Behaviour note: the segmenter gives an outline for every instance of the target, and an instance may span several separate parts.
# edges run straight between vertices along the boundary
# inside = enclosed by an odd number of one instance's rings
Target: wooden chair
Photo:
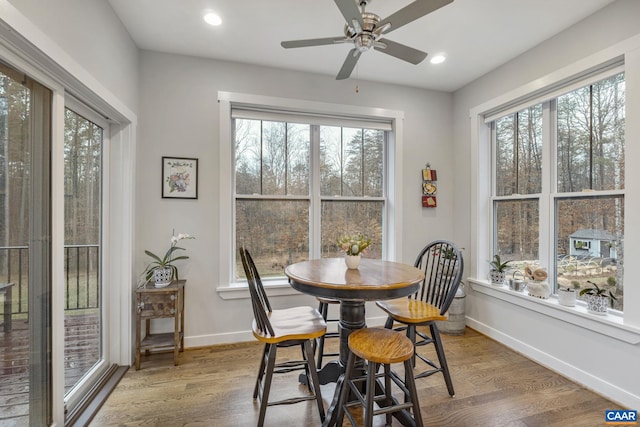
[[[317,352],[316,353],[317,368],[319,371],[322,367],[323,358],[326,356],[338,356],[339,353],[330,352],[332,353],[325,352],[325,338],[340,338],[339,330],[333,332],[329,332],[317,339],[314,348]],[[333,304],[340,304],[339,300],[327,298],[317,297],[319,305],[318,310],[326,322],[338,323],[340,319],[333,318],[329,318],[328,314],[329,306]]]
[[[446,313],[454,298],[462,278],[464,264],[461,252],[453,243],[441,239],[430,243],[420,251],[414,265],[425,272],[425,279],[417,292],[407,298],[376,302],[377,306],[389,314],[385,327],[390,329],[394,327],[394,322],[405,324],[395,330],[406,330],[406,336],[416,345],[412,363],[415,369],[416,357],[428,365],[427,370],[414,375],[416,379],[442,372],[449,393],[452,398],[455,394],[446,359],[444,350],[436,322],[446,320]],[[418,347],[434,343],[439,365],[418,352]],[[423,329],[418,331],[417,326],[429,326],[430,335]]]
[[[380,328],[364,328],[352,332],[349,336],[348,343],[350,351],[339,400],[336,425],[341,426],[345,415],[353,426],[357,426],[355,414],[350,410],[355,406],[361,406],[363,410],[363,416],[364,426],[369,427],[373,425],[373,416],[385,414],[386,418],[386,425],[391,426],[391,417],[394,412],[404,411],[404,416],[412,419],[411,425],[422,427],[422,421],[411,361],[414,351],[414,346],[410,339],[399,332]],[[367,363],[365,370],[367,374],[360,376],[354,376],[356,357],[364,359]],[[404,363],[405,377],[404,381],[389,367],[394,363]],[[392,395],[392,382],[404,393],[403,403],[399,403]],[[378,374],[379,366],[383,364],[383,372]],[[346,402],[350,394],[354,396],[353,400]],[[378,409],[373,408],[377,402]],[[384,379],[384,385],[379,379]],[[407,410],[412,410],[412,415]]]
[[[241,248],[240,253],[250,292],[254,317],[252,328],[254,337],[265,344],[257,379],[254,390],[253,399],[260,399],[260,409],[258,427],[263,427],[267,406],[298,403],[303,401],[316,400],[321,420],[324,421],[325,414],[313,352],[312,345],[313,341],[326,333],[326,324],[319,312],[314,307],[297,307],[279,310],[272,310],[256,267],[249,253],[245,248]],[[269,394],[274,373],[286,373],[304,369],[311,395],[299,396],[273,402],[269,402]],[[289,347],[299,345],[302,349],[302,360],[276,363],[276,355],[278,347]]]

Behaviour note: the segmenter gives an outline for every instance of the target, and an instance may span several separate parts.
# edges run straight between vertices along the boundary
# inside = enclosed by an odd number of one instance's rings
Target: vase
[[[156,287],[165,287],[169,285],[171,281],[172,273],[172,269],[169,267],[165,268],[159,268],[154,271],[154,279]]]
[[[587,308],[589,313],[600,315],[606,315],[608,311],[609,299],[608,297],[599,295],[587,295],[586,299],[587,303]]]
[[[348,269],[358,269],[360,263],[361,257],[360,255],[345,255],[345,262],[347,266]]]
[[[489,271],[489,279],[492,285],[500,285],[504,284],[506,274],[503,272],[493,269]]]
[[[574,307],[576,304],[576,291],[572,290],[562,289],[558,289],[558,304],[569,307]]]

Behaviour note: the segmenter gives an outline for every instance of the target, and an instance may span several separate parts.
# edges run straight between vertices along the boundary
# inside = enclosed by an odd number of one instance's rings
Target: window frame
[[[542,107],[542,160],[541,191],[537,193],[516,194],[508,195],[497,195],[497,158],[496,121],[501,118],[494,115],[494,119],[489,123],[491,134],[491,152],[492,162],[491,175],[492,181],[490,210],[493,220],[491,224],[492,240],[491,253],[497,246],[497,232],[496,207],[498,202],[505,201],[516,201],[537,200],[539,206],[538,257],[540,264],[547,269],[552,294],[557,294],[557,269],[556,254],[558,226],[557,221],[557,205],[561,200],[596,199],[606,197],[612,198],[621,197],[624,201],[626,188],[611,190],[597,190],[566,192],[558,192],[558,154],[557,99],[561,96],[589,86],[620,74],[624,74],[625,70],[619,66],[615,66],[585,78],[582,82],[576,81],[570,85],[570,90],[560,89],[551,98],[515,111],[509,111],[504,117],[515,115],[527,108],[537,105]],[[619,310],[616,315],[622,315]],[[547,234],[542,230],[548,230]]]
[[[323,246],[338,236],[333,236],[335,230],[327,229],[321,216],[327,203],[335,202],[352,203],[367,203],[376,202],[376,211],[380,213],[384,244],[384,222],[387,216],[387,149],[391,125],[387,122],[366,122],[359,120],[351,122],[346,118],[333,122],[333,118],[306,118],[284,112],[279,115],[271,112],[265,117],[262,111],[249,112],[243,109],[239,114],[232,110],[232,123],[234,134],[234,148],[238,142],[236,133],[240,126],[244,129],[247,125],[238,125],[238,120],[254,122],[250,126],[256,133],[259,128],[256,144],[263,144],[263,129],[275,123],[277,127],[284,124],[284,129],[288,129],[290,125],[302,125],[309,144],[307,153],[308,178],[305,193],[290,193],[288,187],[272,193],[262,187],[265,183],[261,175],[256,177],[257,181],[238,192],[237,169],[234,163],[234,182],[233,203],[236,208],[243,202],[289,202],[301,209],[308,209],[309,214],[299,222],[305,222],[306,238],[309,244],[309,251],[303,255],[309,259],[331,256],[323,252]],[[375,193],[351,195],[341,189],[324,190],[321,183],[323,175],[321,171],[322,154],[323,128],[331,128],[339,133],[340,145],[344,151],[345,137],[350,141],[349,132],[354,131],[358,134],[362,148],[366,133],[372,131],[383,138],[376,138],[381,142],[382,156],[380,165],[382,176],[382,187],[377,187]],[[237,225],[238,218],[234,217],[234,245],[233,253],[237,254],[239,239],[246,238],[250,234]],[[286,279],[282,272],[272,272],[268,270],[261,273],[263,283],[280,282]],[[244,274],[237,255],[231,282],[244,282]],[[386,245],[378,243],[369,257],[383,258]],[[257,145],[254,148],[257,163],[264,164],[264,144],[259,150]],[[359,186],[364,187],[365,175],[362,170]],[[260,269],[259,254],[254,254],[254,259]],[[377,236],[369,235],[374,241],[378,242]],[[277,260],[277,255],[273,252],[271,257]],[[234,150],[233,157],[237,161],[237,155]],[[283,225],[288,230],[290,225]]]
[[[232,109],[245,107],[255,109],[288,111],[311,115],[324,115],[359,120],[387,121],[391,123],[391,131],[387,133],[387,139],[385,173],[386,179],[384,192],[386,199],[383,234],[385,238],[383,259],[394,261],[402,258],[402,244],[401,221],[395,219],[402,217],[402,204],[397,202],[402,200],[402,175],[393,172],[402,170],[403,111],[283,98],[218,91],[220,144],[219,157],[220,178],[219,189],[219,282],[217,290],[223,299],[247,298],[246,282],[234,280],[234,257],[235,244],[233,232],[229,225],[235,221],[235,191],[234,168],[229,159],[233,158],[233,146]],[[296,293],[284,279],[264,281],[270,295],[287,295]],[[318,160],[313,160],[312,168],[318,168]],[[319,225],[317,230],[309,230],[319,235]],[[310,257],[320,257],[313,252]]]
[[[640,37],[633,37],[508,91],[470,109],[470,147],[472,187],[470,205],[471,230],[469,246],[475,253],[470,259],[468,282],[472,289],[491,298],[499,299],[553,318],[630,343],[640,343],[640,289],[635,286],[626,286],[625,291],[625,313],[610,313],[606,316],[594,316],[587,313],[586,307],[577,306],[573,308],[560,306],[555,297],[543,300],[490,285],[486,278],[489,270],[487,260],[491,258],[493,231],[491,221],[492,174],[486,172],[491,170],[492,161],[490,121],[509,112],[514,112],[534,103],[556,96],[559,88],[566,92],[589,83],[585,78],[590,75],[594,82],[600,79],[598,73],[604,71],[613,74],[610,70],[617,66],[625,72],[626,86],[626,117],[637,117],[640,112],[640,81],[637,75],[640,68]],[[640,172],[627,168],[625,172],[625,210],[630,213],[638,203],[634,194],[638,194],[640,189],[636,184]],[[625,226],[625,256],[631,259],[640,253],[633,240],[640,234],[640,229],[627,219]],[[627,120],[625,124],[626,141],[632,141],[640,135],[640,124]],[[640,157],[640,152],[630,144],[625,145],[625,162],[632,165]],[[549,197],[543,197],[541,209],[553,209],[553,200]],[[541,222],[540,227],[550,231],[541,235],[551,240],[553,231]],[[549,257],[542,250],[550,244],[541,245],[541,260]],[[625,283],[630,284],[628,268]]]

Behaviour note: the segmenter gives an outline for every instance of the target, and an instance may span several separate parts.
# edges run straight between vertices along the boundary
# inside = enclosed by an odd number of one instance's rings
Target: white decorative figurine
[[[545,282],[536,282],[535,281],[527,283],[528,294],[531,296],[543,299],[547,299],[550,296],[551,292],[550,286]]]
[[[525,276],[533,281],[527,284],[527,286],[529,295],[535,297],[543,299],[547,299],[551,294],[551,289],[547,282],[543,281],[547,279],[547,272],[542,268],[533,268],[527,265],[525,268]]]

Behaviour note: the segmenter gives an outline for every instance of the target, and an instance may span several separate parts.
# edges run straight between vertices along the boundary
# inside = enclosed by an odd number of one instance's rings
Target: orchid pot
[[[577,292],[572,289],[567,289],[559,288],[557,293],[558,299],[558,304],[569,307],[574,307],[576,304],[576,298]]]

